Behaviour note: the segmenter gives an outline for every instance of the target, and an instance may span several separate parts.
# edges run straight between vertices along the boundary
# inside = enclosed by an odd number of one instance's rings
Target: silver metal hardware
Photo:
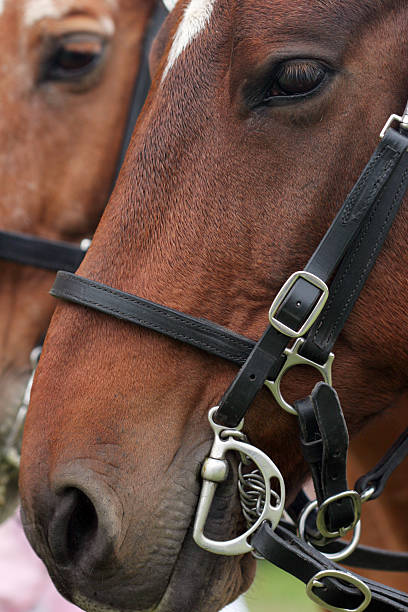
[[[332,612],[362,612],[367,608],[371,601],[372,595],[368,586],[361,580],[349,572],[342,570],[327,569],[319,572],[311,578],[306,586],[306,592],[309,598],[320,606]],[[324,585],[321,580],[329,577],[334,578],[350,584],[358,588],[364,598],[361,604],[356,608],[342,608],[335,606],[329,604],[319,597],[313,590],[315,588],[324,588]]]
[[[32,371],[25,389],[24,394],[12,425],[5,440],[3,447],[0,450],[0,510],[7,505],[8,490],[10,483],[17,478],[20,464],[20,453],[23,429],[29,403],[32,384],[36,367],[41,353],[41,347],[35,347],[30,354],[30,363]]]
[[[216,459],[212,457],[207,457],[202,467],[201,474],[203,479],[209,481],[216,483],[220,483],[226,480],[228,473],[229,466],[227,460]]]
[[[280,332],[290,337],[295,338],[303,336],[313,324],[320,314],[328,297],[329,291],[325,282],[315,275],[306,271],[297,271],[289,277],[280,290],[274,300],[269,311],[269,320],[271,325]],[[320,297],[304,323],[298,331],[294,330],[281,322],[275,317],[283,302],[293,286],[299,278],[302,278],[317,288],[322,292]]]
[[[87,238],[86,238],[82,240],[80,244],[80,249],[85,252],[87,252],[90,246],[91,246],[92,240]]]
[[[238,487],[240,498],[242,511],[247,523],[248,528],[252,526],[258,519],[261,515],[265,505],[266,493],[264,478],[258,469],[255,469],[250,472],[244,473],[243,468],[244,463],[240,462],[238,469]],[[271,497],[273,497],[275,507],[280,501],[280,496],[273,490],[271,490]]]
[[[2,454],[2,461],[17,469],[19,468],[20,462],[20,448],[22,435],[26,416],[30,399],[31,390],[36,369],[41,353],[42,347],[38,346],[33,349],[30,355],[30,363],[32,371],[25,390],[22,401],[18,409],[15,420],[5,442]]]
[[[374,486],[371,486],[360,494],[361,502],[364,503],[368,501],[376,490]]]
[[[281,474],[275,465],[266,454],[242,439],[243,420],[235,430],[229,430],[213,421],[218,405],[209,411],[208,418],[214,433],[214,441],[209,457],[205,460],[202,470],[203,482],[194,525],[193,537],[197,545],[204,549],[217,554],[228,555],[238,555],[250,552],[254,549],[248,540],[264,520],[268,520],[275,529],[284,510],[285,498],[285,485]],[[204,529],[221,474],[225,473],[225,479],[228,473],[222,469],[219,464],[214,464],[213,460],[225,462],[225,456],[228,451],[239,452],[245,461],[250,460],[256,465],[264,481],[264,504],[260,515],[245,533],[231,540],[223,542],[212,540],[204,535]],[[278,479],[281,493],[273,499],[277,504],[272,506],[271,499],[273,495],[271,487],[271,479]]]
[[[260,517],[265,506],[266,492],[265,484],[263,476],[256,468],[249,472],[243,473],[243,466],[252,463],[246,458],[246,462],[240,462],[238,468],[238,488],[242,512],[246,520],[247,527],[250,528]],[[280,498],[275,491],[271,489],[271,498],[273,498],[273,506],[279,504]],[[252,549],[251,553],[253,557],[259,560],[265,559],[264,557]]]
[[[388,129],[395,121],[399,123],[404,129],[408,129],[408,107],[407,107],[404,112],[403,116],[400,116],[395,114],[391,114],[380,133],[380,138],[382,139]]]
[[[298,416],[297,412],[283,397],[281,393],[281,382],[286,372],[295,366],[304,365],[310,366],[318,371],[326,384],[332,385],[332,366],[334,358],[334,353],[330,353],[326,362],[322,365],[318,364],[311,360],[299,354],[299,352],[305,340],[302,338],[298,338],[292,347],[285,349],[284,353],[287,358],[277,377],[274,381],[266,380],[264,384],[272,393],[279,406],[291,414]]]
[[[332,561],[341,561],[347,558],[357,547],[360,539],[361,531],[361,521],[359,520],[355,525],[353,537],[350,542],[348,542],[346,547],[335,553],[326,553],[319,549],[319,552]],[[306,526],[307,520],[311,512],[315,510],[318,506],[317,499],[309,503],[304,509],[301,514],[298,526],[298,536],[314,548],[314,545],[306,537]]]
[[[324,501],[321,505],[317,513],[316,524],[320,532],[324,537],[331,538],[343,537],[346,533],[355,527],[360,519],[361,513],[361,498],[359,492],[352,490],[344,491],[338,494],[332,496]],[[354,518],[351,524],[345,527],[340,528],[338,531],[332,532],[328,530],[326,523],[326,511],[329,505],[347,498],[353,503]]]

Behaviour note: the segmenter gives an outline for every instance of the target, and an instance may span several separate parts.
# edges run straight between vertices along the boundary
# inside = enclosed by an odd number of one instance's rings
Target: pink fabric
[[[79,608],[69,603],[60,596],[54,587],[42,562],[36,557],[24,535],[18,515],[17,514],[0,526],[0,612],[79,612]]]

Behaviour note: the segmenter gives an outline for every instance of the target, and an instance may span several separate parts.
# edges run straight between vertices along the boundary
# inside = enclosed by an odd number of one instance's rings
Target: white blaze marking
[[[26,0],[24,16],[24,22],[26,26],[30,26],[45,18],[57,18],[61,17],[63,13],[63,8],[59,4],[57,0]]]
[[[4,10],[5,0],[0,0],[0,15],[2,14]]]
[[[172,11],[175,6],[177,2],[177,0],[162,0],[164,5],[170,13]]]
[[[205,27],[209,22],[216,0],[190,0],[190,4],[186,8],[182,19],[175,35],[174,40],[167,59],[167,64],[162,77],[162,83],[180,55],[192,41]]]

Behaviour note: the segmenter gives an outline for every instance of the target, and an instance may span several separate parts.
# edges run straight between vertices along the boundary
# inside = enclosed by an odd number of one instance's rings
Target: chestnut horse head
[[[313,0],[258,0],[236,3],[226,0],[179,0],[161,31],[152,52],[153,86],[120,178],[87,257],[80,268],[81,275],[193,315],[207,318],[251,338],[259,338],[267,324],[270,301],[293,270],[302,269],[376,146],[380,130],[390,113],[401,111],[406,101],[408,78],[407,45],[401,44],[408,26],[408,7],[403,1]],[[21,485],[26,533],[63,594],[86,609],[215,612],[249,586],[255,569],[251,556],[220,557],[199,549],[192,540],[192,524],[197,502],[200,466],[209,449],[211,434],[206,415],[236,374],[236,367],[177,341],[65,302],[57,306],[35,381],[25,434]],[[352,432],[403,394],[408,368],[405,291],[407,208],[403,206],[376,267],[336,346],[335,382]],[[291,499],[305,476],[295,420],[275,405],[265,389],[256,398],[246,420],[246,431],[255,445],[271,455],[283,473]],[[218,490],[209,526],[213,538],[226,539],[239,531],[242,519],[232,478]],[[307,395],[310,383],[308,368],[297,376],[297,396]]]
[[[0,230],[35,235],[42,238],[67,241],[78,244],[84,238],[92,235],[109,195],[127,120],[129,105],[139,70],[146,30],[157,4],[156,0],[51,0],[44,2],[33,0],[5,0],[0,3],[0,37],[2,75],[0,132],[2,136],[0,171],[2,190],[0,205]],[[56,273],[0,259],[0,334],[1,338],[0,379],[0,450],[7,439],[30,372],[29,354],[45,333],[54,305],[48,291]],[[13,510],[17,498],[17,474],[5,465],[0,474],[0,521]]]

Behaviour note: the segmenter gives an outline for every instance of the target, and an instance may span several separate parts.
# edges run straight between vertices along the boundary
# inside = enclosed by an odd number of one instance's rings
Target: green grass
[[[266,562],[259,561],[255,582],[246,595],[246,602],[249,608],[250,612],[316,612],[320,609],[306,596],[304,584],[276,567]]]

